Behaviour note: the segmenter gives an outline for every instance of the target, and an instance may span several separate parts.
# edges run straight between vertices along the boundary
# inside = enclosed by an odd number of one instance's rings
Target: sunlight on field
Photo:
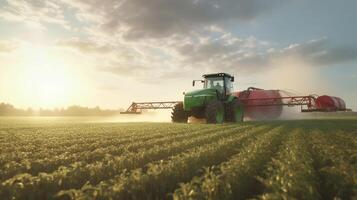
[[[156,111],[146,112],[142,114],[129,114],[125,115],[107,116],[63,116],[65,117],[57,116],[51,116],[47,117],[43,116],[39,116],[17,117],[0,117],[0,123],[7,124],[5,123],[11,124],[20,122],[21,123],[31,124],[52,123],[71,123],[69,124],[76,123],[111,123],[134,122],[171,122],[171,111],[167,110],[165,111]]]
[[[148,122],[171,122],[171,110],[161,110],[159,111],[155,111],[145,112],[141,114],[118,115],[116,116],[90,116],[54,117],[33,116],[29,117],[0,117],[0,125],[10,126],[13,124],[34,124],[32,125],[41,124],[63,124],[86,123],[107,123]],[[284,110],[280,118],[274,121],[308,120],[321,120],[328,119],[351,120],[357,120],[357,112],[348,112],[326,113],[302,113],[297,109],[293,108],[289,108]],[[205,119],[197,119],[193,117],[189,117],[188,123],[193,124],[204,124],[206,123]]]
[[[43,195],[51,199],[128,199],[164,199],[171,194],[176,200],[193,199],[244,199],[283,196],[287,199],[350,199],[355,195],[353,187],[356,183],[352,177],[356,176],[355,156],[356,152],[356,120],[309,120],[260,122],[250,122],[218,125],[165,123],[75,123],[79,122],[100,122],[99,118],[73,117],[63,118],[23,118],[0,118],[0,144],[1,148],[0,159],[0,199],[43,199]],[[156,115],[144,114],[142,120]],[[194,191],[195,198],[187,191]]]

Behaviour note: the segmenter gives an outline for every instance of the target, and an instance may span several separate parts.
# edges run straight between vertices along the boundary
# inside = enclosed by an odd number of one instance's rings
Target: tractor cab
[[[229,94],[233,91],[233,87],[234,77],[229,74],[225,73],[217,73],[213,74],[207,74],[203,75],[204,80],[199,80],[200,81],[203,83],[203,89],[213,89],[217,90],[219,98],[222,99],[226,99]],[[198,80],[194,80],[193,82],[193,86],[194,86],[196,81],[198,81]]]

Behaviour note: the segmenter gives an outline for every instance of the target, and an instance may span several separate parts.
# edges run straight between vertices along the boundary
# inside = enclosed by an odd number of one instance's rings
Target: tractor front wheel
[[[185,111],[183,107],[183,103],[179,103],[175,105],[173,109],[171,114],[172,114],[171,116],[172,122],[181,123],[187,123],[189,115],[187,111]]]
[[[206,106],[205,115],[207,123],[213,124],[222,123],[224,122],[224,106],[222,102],[217,100],[213,100],[215,101],[212,101]]]

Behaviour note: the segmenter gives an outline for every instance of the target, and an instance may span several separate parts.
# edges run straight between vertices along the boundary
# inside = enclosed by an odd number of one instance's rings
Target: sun
[[[23,78],[26,79],[26,92],[32,96],[29,99],[32,105],[45,108],[50,107],[54,107],[66,104],[68,102],[69,102],[74,93],[73,88],[73,79],[70,72],[68,65],[64,59],[51,53],[51,49],[44,47],[36,47],[32,46],[24,49],[25,62],[23,64]]]
[[[68,98],[70,91],[69,83],[70,81],[66,79],[65,74],[57,69],[51,69],[44,67],[37,71],[30,73],[30,80],[33,80],[32,85],[39,101],[42,105],[47,106],[55,105],[64,101]]]

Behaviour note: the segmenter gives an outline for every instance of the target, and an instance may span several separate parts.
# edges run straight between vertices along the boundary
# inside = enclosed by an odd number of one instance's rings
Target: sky
[[[226,72],[235,76],[235,90],[243,90],[250,86],[268,89],[281,89],[300,95],[317,94],[343,97],[349,107],[357,111],[357,24],[357,2],[353,0],[336,1],[332,0],[148,0],[0,0],[0,102],[7,102],[19,107],[47,108],[66,107],[70,105],[97,106],[104,108],[125,108],[133,101],[151,101],[182,100],[184,91],[189,91],[203,86],[198,85],[192,89],[191,80],[200,78],[204,73]]]

